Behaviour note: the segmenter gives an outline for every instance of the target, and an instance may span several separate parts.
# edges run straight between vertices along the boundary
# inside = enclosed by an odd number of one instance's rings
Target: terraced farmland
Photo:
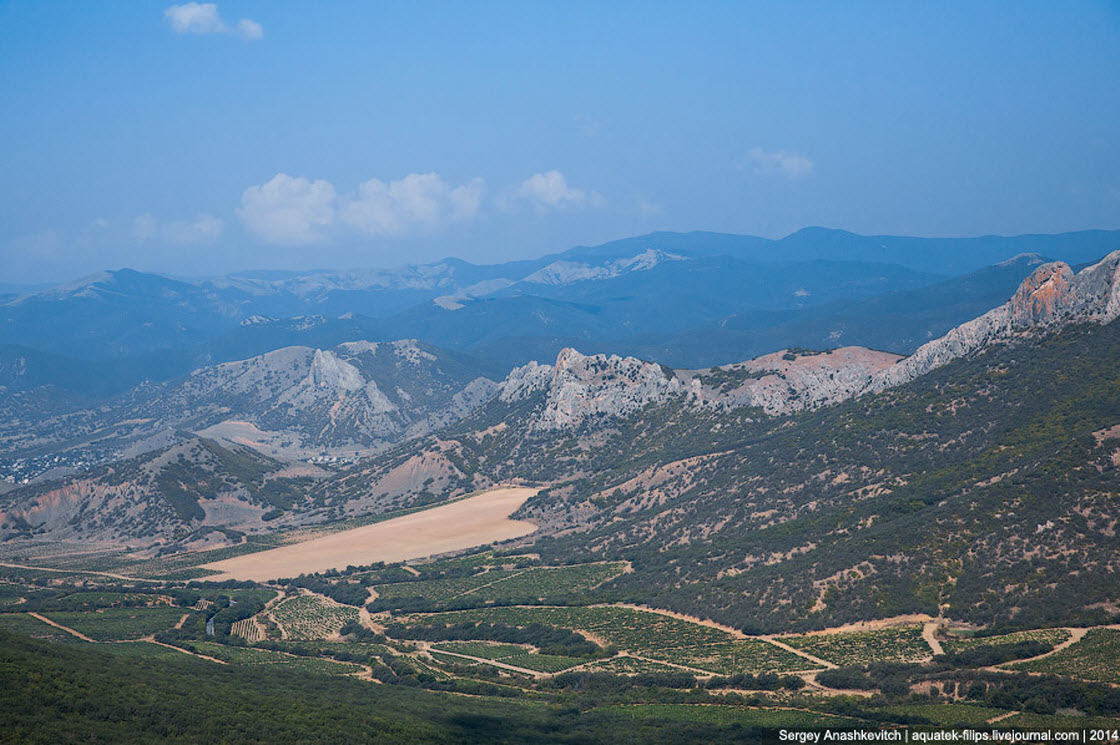
[[[756,640],[737,640],[730,642],[697,646],[669,648],[644,652],[645,656],[663,661],[724,675],[740,673],[783,672],[818,668],[812,662],[769,643]]]
[[[428,580],[420,580],[380,585],[374,587],[379,597],[389,598],[408,597],[421,597],[434,602],[444,602],[474,590],[484,585],[500,581],[518,573],[517,571],[495,570],[471,576]]]
[[[548,673],[558,672],[589,662],[584,658],[542,654],[537,654],[529,645],[523,645],[467,641],[469,642],[443,642],[432,647],[430,651],[435,659],[440,659],[439,652],[447,652],[485,659],[533,671]],[[460,662],[470,662],[453,656],[445,656],[441,659]]]
[[[516,603],[529,603],[582,594],[622,573],[626,565],[620,562],[554,567],[540,567],[514,572],[500,581],[480,588],[469,593],[470,598],[484,602],[494,600]]]
[[[1049,656],[1033,661],[1006,665],[1008,669],[1057,674],[1086,680],[1110,683],[1120,683],[1120,630],[1100,628],[1091,630],[1078,642]]]
[[[266,636],[253,618],[239,620],[231,625],[231,634],[242,638],[251,643],[263,640]]]
[[[99,644],[96,649],[118,656],[132,657],[145,659],[182,661],[186,656],[181,652],[160,645],[145,641],[130,641],[128,642]],[[212,664],[214,663],[202,662],[202,664]]]
[[[563,602],[570,598],[583,596],[594,588],[624,572],[625,564],[621,562],[612,562],[553,567],[535,567],[524,569],[494,569],[471,576],[398,582],[378,585],[374,587],[380,598],[396,598],[419,597],[434,603],[466,603],[482,605],[495,602],[507,604],[549,602]]]
[[[510,656],[524,654],[531,650],[526,646],[478,641],[479,642],[444,642],[433,646],[433,649],[488,659],[497,660]]]
[[[239,664],[279,664],[288,662],[293,658],[289,655],[271,650],[233,646],[211,642],[192,642],[190,646],[198,652],[227,662]]]
[[[874,630],[837,633],[811,634],[796,636],[782,637],[781,641],[790,646],[837,665],[864,665],[874,661],[911,662],[930,658],[933,652],[922,637],[922,627],[918,625],[907,625]]]
[[[587,659],[544,654],[535,654],[523,653],[499,659],[502,663],[539,672],[552,673],[560,672],[585,663]]]
[[[980,637],[952,637],[942,642],[943,649],[948,653],[952,653],[970,650],[983,646],[1013,644],[1026,641],[1038,641],[1056,645],[1069,639],[1071,633],[1064,629],[1037,629],[1009,633],[1004,635]]]
[[[236,665],[268,665],[283,668],[287,670],[332,675],[348,675],[363,670],[361,665],[318,658],[303,657],[276,651],[249,647],[238,647],[209,642],[194,642],[191,646],[198,652]]]
[[[737,638],[728,632],[657,613],[613,606],[587,607],[502,607],[413,616],[416,622],[452,624],[464,622],[500,623],[516,626],[538,623],[582,632],[602,643],[662,662],[685,666],[702,671],[724,674],[798,670],[812,667],[811,663],[796,655],[763,641]]]
[[[676,673],[681,672],[680,668],[666,664],[644,659],[627,656],[618,656],[613,658],[592,663],[585,669],[590,672],[602,672],[614,674],[629,675],[649,673]]]
[[[300,595],[285,599],[270,610],[269,615],[283,628],[284,638],[296,640],[318,640],[337,635],[338,631],[349,621],[357,620],[359,612],[356,608],[334,604],[318,596],[310,595]]]
[[[452,624],[464,622],[501,623],[516,626],[525,626],[536,623],[586,632],[603,643],[643,654],[671,648],[712,644],[732,641],[736,638],[730,633],[661,614],[614,606],[565,607],[542,606],[538,607],[523,607],[515,606],[477,609],[433,614],[418,614],[412,618],[422,622]]]

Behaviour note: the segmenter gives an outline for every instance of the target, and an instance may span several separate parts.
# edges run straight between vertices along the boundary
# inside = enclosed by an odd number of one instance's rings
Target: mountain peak
[[[1017,324],[1034,326],[1046,323],[1053,319],[1061,308],[1069,305],[1072,301],[1074,273],[1067,263],[1061,262],[1052,262],[1040,266],[1025,279],[1009,302],[1011,314]]]

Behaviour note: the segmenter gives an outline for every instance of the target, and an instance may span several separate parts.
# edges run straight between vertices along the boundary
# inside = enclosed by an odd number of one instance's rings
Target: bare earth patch
[[[220,581],[226,579],[263,581],[381,561],[392,562],[406,561],[528,535],[537,529],[536,524],[521,520],[510,520],[509,516],[539,490],[531,488],[512,487],[494,489],[467,499],[385,521],[270,550],[207,564],[203,567],[221,572],[220,576],[209,578]]]

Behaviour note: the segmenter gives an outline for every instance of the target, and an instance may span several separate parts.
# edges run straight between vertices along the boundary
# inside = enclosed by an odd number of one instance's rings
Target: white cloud
[[[258,40],[263,38],[263,27],[257,22],[250,19],[240,19],[233,30],[224,22],[215,3],[205,3],[190,2],[180,5],[172,5],[164,10],[164,16],[170,25],[173,32],[180,34],[218,34],[235,33],[247,40]]]
[[[398,235],[418,231],[431,231],[447,223],[468,220],[478,214],[485,188],[483,179],[477,178],[467,184],[452,188],[435,173],[411,174],[402,179],[389,182],[373,179],[359,185],[357,195],[345,202],[340,211],[341,221],[363,232],[372,235]]]
[[[644,198],[639,198],[636,203],[637,210],[640,215],[648,217],[655,216],[662,214],[664,210],[660,204]]]
[[[212,243],[220,237],[224,229],[224,222],[215,216],[202,212],[192,221],[175,220],[162,222],[149,212],[137,217],[132,220],[132,236],[138,242],[142,243],[157,239],[172,245],[195,245]]]
[[[294,178],[280,172],[264,185],[248,187],[242,195],[241,207],[235,211],[249,229],[269,243],[296,245],[321,242],[327,238],[326,229],[334,223],[336,192],[334,186],[325,180],[311,181],[303,177]]]
[[[229,31],[220,17],[216,4],[190,2],[182,5],[173,5],[164,10],[164,15],[170,24],[173,31],[180,34],[192,33],[197,34],[222,33]]]
[[[448,199],[451,207],[451,219],[455,221],[466,220],[474,217],[479,212],[486,189],[484,180],[477,177],[470,182],[452,189],[448,195]]]
[[[240,19],[237,24],[237,31],[245,40],[259,40],[263,38],[264,34],[263,28],[260,23],[249,19]]]
[[[212,215],[201,213],[192,221],[171,221],[164,224],[162,228],[162,234],[165,241],[171,244],[180,245],[193,245],[211,243],[215,242],[221,235],[224,229],[224,221]]]
[[[745,162],[758,174],[779,174],[791,180],[802,178],[812,173],[814,164],[810,159],[800,154],[783,151],[768,152],[759,147],[754,147],[749,152]]]
[[[510,209],[519,202],[527,202],[541,212],[553,209],[584,206],[600,207],[605,205],[606,199],[598,192],[585,190],[568,186],[565,176],[559,171],[554,170],[533,175],[510,190],[501,200],[502,206]]]
[[[150,240],[158,235],[159,223],[156,217],[150,214],[144,214],[133,219],[132,233],[133,237],[139,242],[144,242]]]

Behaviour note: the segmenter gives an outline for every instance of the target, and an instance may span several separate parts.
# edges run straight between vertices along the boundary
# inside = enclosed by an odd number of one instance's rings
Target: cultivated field
[[[616,606],[564,607],[497,607],[412,616],[415,623],[456,624],[466,622],[498,623],[516,626],[526,626],[537,623],[581,632],[596,641],[680,669],[686,667],[698,673],[730,674],[734,673],[801,670],[813,667],[812,662],[762,640],[740,639],[726,631],[658,613]]]
[[[141,608],[111,608],[93,612],[51,612],[42,614],[53,621],[98,641],[111,640],[136,639],[174,627],[183,614],[183,609],[164,607],[147,609]]]
[[[267,612],[283,628],[284,638],[296,640],[319,640],[335,636],[346,622],[358,619],[358,610],[352,607],[333,604],[317,596],[301,595],[285,599]]]
[[[263,581],[378,562],[397,562],[411,560],[523,536],[537,530],[535,525],[525,521],[510,520],[509,516],[538,491],[530,488],[500,488],[470,498],[381,522],[316,538],[300,543],[207,564],[205,568],[220,572],[217,580],[230,579]]]
[[[781,641],[790,646],[837,665],[866,664],[877,661],[906,662],[917,661],[930,658],[934,653],[922,637],[922,627],[918,625],[906,625],[896,627],[854,632],[809,634],[797,636],[782,637]]]
[[[666,664],[644,659],[627,656],[618,656],[613,658],[589,664],[585,669],[590,672],[601,672],[626,675],[652,673],[680,673],[680,668]]]
[[[526,646],[510,644],[506,644],[479,641],[475,642],[444,642],[434,645],[433,649],[487,659],[498,660],[507,657],[524,654],[531,650]]]
[[[265,637],[264,633],[254,619],[251,618],[238,621],[232,624],[231,630],[231,634],[245,639],[251,643],[262,641]]]
[[[374,585],[379,598],[422,598],[433,603],[465,603],[481,605],[492,602],[503,604],[525,604],[550,601],[563,602],[564,598],[581,595],[625,571],[624,562],[608,562],[555,567],[537,567],[518,569],[494,569],[469,576],[427,580],[423,579]]]
[[[1065,641],[1070,638],[1070,632],[1064,629],[1038,629],[1015,632],[994,636],[951,638],[942,642],[942,646],[947,653],[964,651],[984,646],[1012,644],[1027,641],[1038,641],[1056,645]]]
[[[1084,638],[1068,647],[1053,654],[1036,660],[1006,666],[1011,669],[1045,673],[1051,673],[1110,683],[1120,683],[1120,630],[1105,628],[1091,629]]]

